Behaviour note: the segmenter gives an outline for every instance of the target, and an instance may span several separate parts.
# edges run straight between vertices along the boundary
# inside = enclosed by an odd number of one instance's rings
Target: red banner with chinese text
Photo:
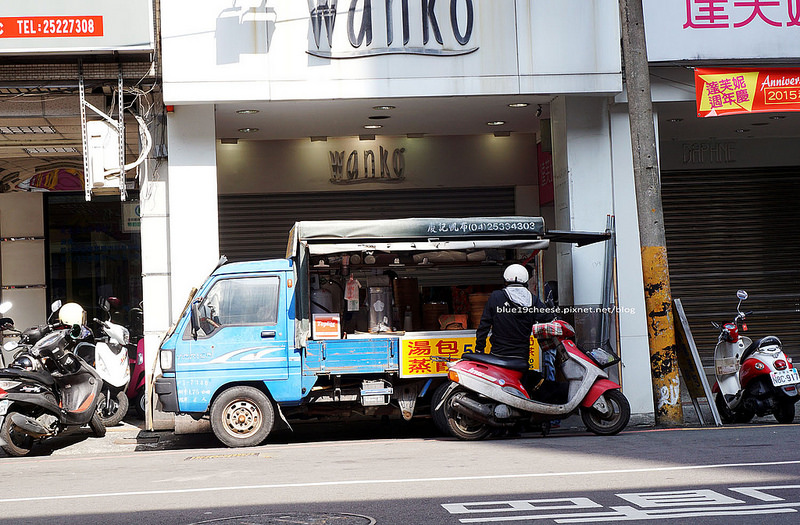
[[[756,70],[697,68],[695,72],[695,80],[697,111],[698,117],[707,117],[746,113],[800,111],[800,69],[768,69]]]

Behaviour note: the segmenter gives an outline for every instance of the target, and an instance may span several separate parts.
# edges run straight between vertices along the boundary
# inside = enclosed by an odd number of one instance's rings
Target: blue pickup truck
[[[460,319],[456,326],[423,326],[424,315],[448,316],[447,301],[425,301],[421,294],[461,285],[484,289],[500,286],[503,265],[547,247],[553,234],[546,232],[541,217],[515,217],[453,218],[297,222],[290,233],[286,259],[222,263],[194,293],[180,317],[161,343],[159,358],[161,373],[153,384],[163,411],[189,415],[198,420],[207,418],[216,437],[228,447],[255,446],[267,438],[279,418],[288,426],[291,419],[397,415],[407,419],[420,415],[429,417],[435,390],[446,378],[446,364],[430,359],[436,355],[453,359],[474,345],[475,324],[451,314],[447,320]],[[415,283],[410,297],[398,297],[397,280]],[[583,241],[607,239],[607,234],[584,234]],[[332,300],[325,291],[340,292]]]

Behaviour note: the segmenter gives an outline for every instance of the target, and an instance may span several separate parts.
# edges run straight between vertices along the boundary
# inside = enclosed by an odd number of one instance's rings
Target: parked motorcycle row
[[[106,427],[118,424],[128,411],[130,393],[138,412],[143,413],[144,372],[143,343],[131,344],[128,329],[112,321],[109,298],[101,300],[100,307],[107,319],[93,319],[100,328],[97,337],[87,326],[86,311],[76,303],[53,302],[48,323],[20,331],[15,328],[12,318],[3,316],[12,308],[10,303],[0,304],[0,330],[18,335],[18,340],[7,342],[3,347],[7,354],[13,355],[13,361],[5,368],[0,369],[0,447],[11,456],[26,456],[35,444],[88,424],[96,437],[105,435]],[[135,381],[131,383],[132,371]]]
[[[88,424],[95,436],[102,437],[108,427],[119,423],[132,405],[141,418],[145,412],[144,340],[141,331],[141,308],[131,310],[135,344],[128,329],[112,320],[111,303],[115,297],[100,301],[104,319],[92,319],[99,328],[97,337],[87,326],[86,312],[76,303],[53,302],[48,323],[17,331],[11,317],[5,317],[12,304],[0,303],[0,331],[15,333],[19,338],[2,347],[14,356],[12,364],[0,370],[0,447],[11,456],[26,456],[35,444]],[[432,420],[441,431],[466,441],[537,428],[546,436],[552,420],[578,413],[588,430],[599,435],[615,435],[627,426],[632,411],[620,385],[610,380],[606,369],[619,362],[617,355],[600,347],[586,352],[576,345],[573,327],[559,319],[534,326],[533,335],[556,351],[556,364],[562,388],[560,398],[542,399],[525,380],[528,360],[478,353],[464,353],[457,361],[448,362],[447,380],[434,392],[431,407]],[[714,354],[714,403],[723,423],[745,423],[756,417],[771,415],[781,424],[794,421],[796,403],[800,398],[800,375],[777,337],[770,335],[755,341],[743,335],[747,328],[741,306],[749,294],[742,290],[738,291],[737,314],[731,322],[713,325],[720,331]]]

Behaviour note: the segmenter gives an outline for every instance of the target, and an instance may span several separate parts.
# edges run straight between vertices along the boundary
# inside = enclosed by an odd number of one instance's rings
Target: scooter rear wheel
[[[793,401],[785,401],[779,402],[774,410],[773,414],[777,422],[783,424],[788,424],[793,422],[795,415],[795,405]]]
[[[583,422],[590,431],[598,435],[613,435],[618,433],[626,427],[630,418],[630,406],[626,397],[617,389],[605,391],[604,395],[611,411],[607,414],[603,414],[589,407],[581,407],[580,411]]]
[[[467,390],[459,386],[450,393],[445,399],[443,406],[443,410],[447,417],[448,426],[451,434],[456,437],[462,440],[481,440],[485,438],[492,432],[493,428],[487,424],[475,420],[467,416],[456,411],[452,405],[454,398],[459,395],[469,395]]]
[[[6,443],[1,447],[8,455],[18,457],[27,456],[30,452],[33,445],[33,438],[17,430],[11,420],[11,416],[16,412],[8,412],[0,428],[0,439]]]

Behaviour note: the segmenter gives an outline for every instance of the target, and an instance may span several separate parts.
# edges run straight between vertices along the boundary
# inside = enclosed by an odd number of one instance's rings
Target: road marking
[[[392,484],[470,481],[559,477],[581,477],[591,475],[599,475],[603,476],[616,474],[682,471],[727,468],[746,468],[800,464],[800,459],[784,461],[716,464],[605,470],[542,473],[507,474],[418,478],[341,480],[314,482],[286,483],[178,489],[157,490],[65,495],[57,496],[44,496],[9,498],[0,498],[0,504],[22,502],[121,497],[200,493],[206,492],[275,489],[285,489],[334,486],[339,487],[346,486]]]

